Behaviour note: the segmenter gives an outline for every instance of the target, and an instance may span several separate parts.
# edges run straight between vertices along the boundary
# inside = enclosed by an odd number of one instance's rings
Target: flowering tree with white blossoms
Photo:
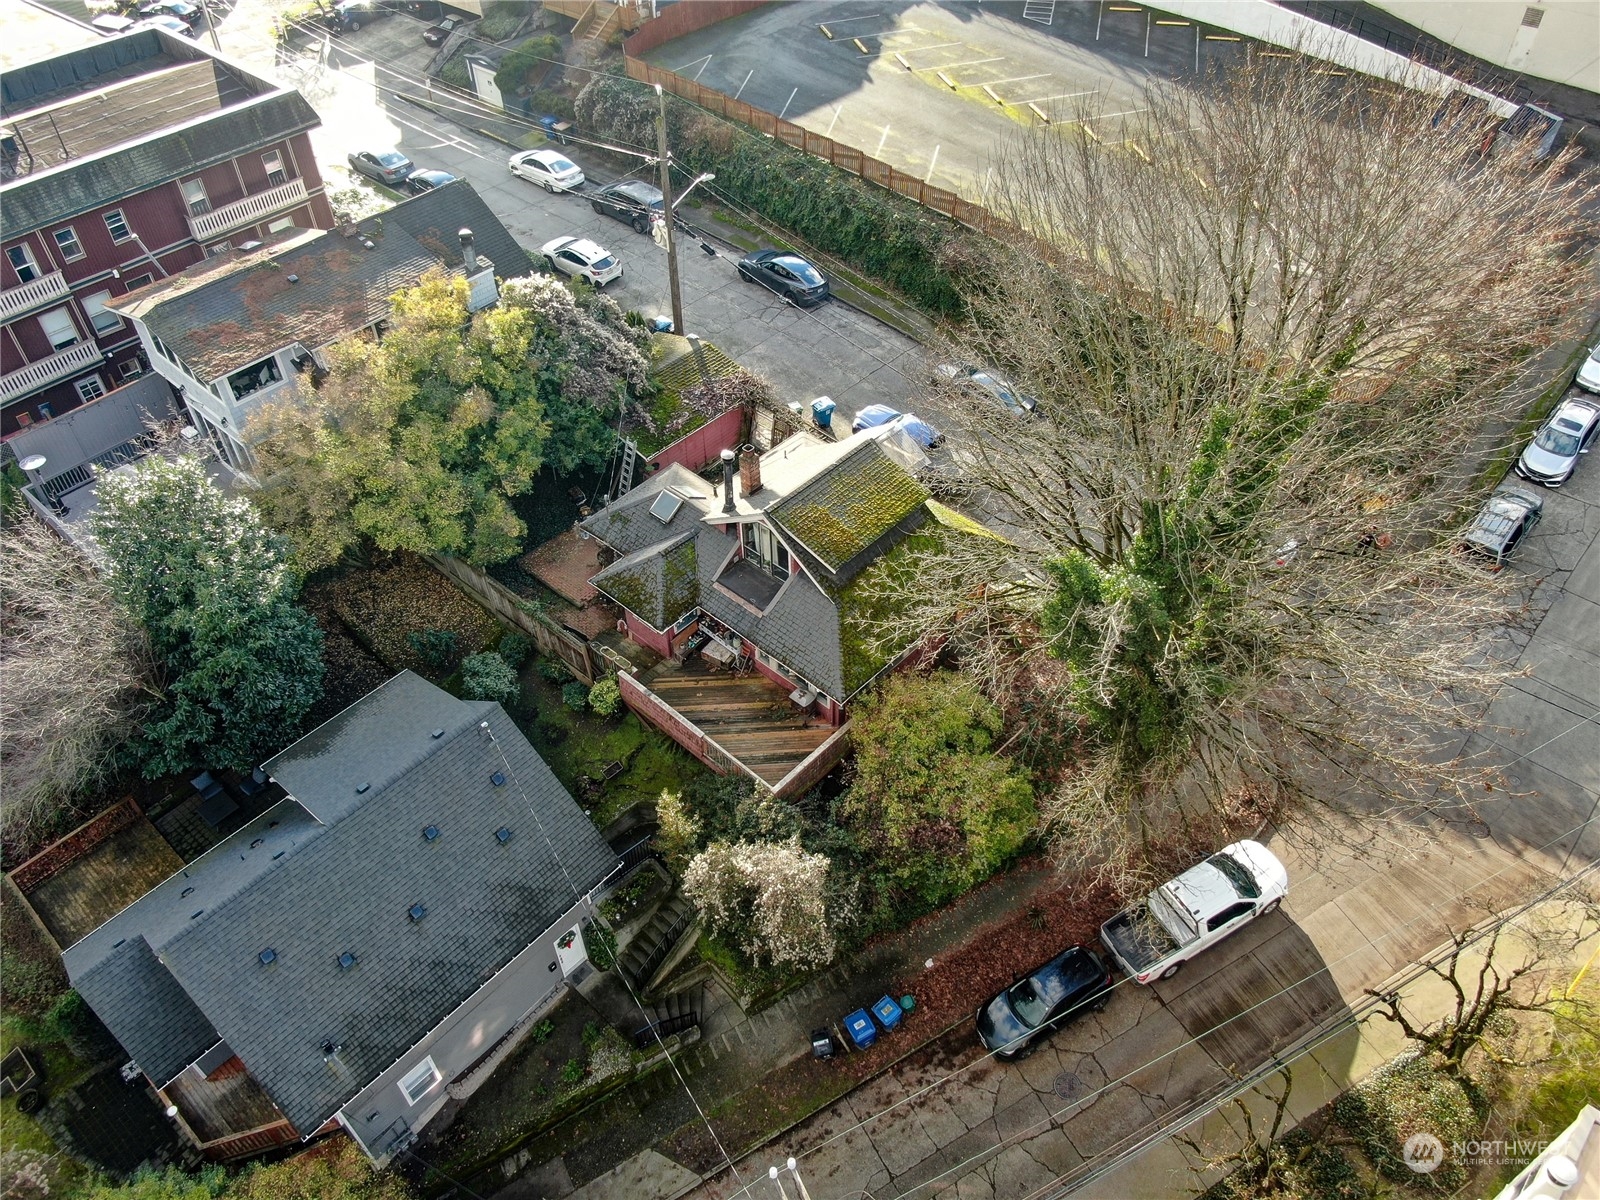
[[[828,965],[838,951],[835,930],[844,918],[845,900],[834,896],[831,908],[828,885],[829,858],[805,852],[796,837],[787,842],[714,842],[694,857],[683,877],[683,893],[701,909],[713,933],[727,940],[754,964],[809,969]]]

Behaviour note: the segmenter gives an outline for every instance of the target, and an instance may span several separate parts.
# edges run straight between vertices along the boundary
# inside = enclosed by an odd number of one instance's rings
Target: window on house
[[[746,560],[778,579],[787,579],[790,573],[790,563],[788,551],[767,526],[757,523],[747,523],[742,528]]]
[[[442,1077],[431,1056],[425,1058],[399,1080],[398,1086],[408,1105],[415,1105],[434,1088],[438,1085]]]
[[[105,395],[106,391],[101,375],[95,374],[76,381],[74,386],[81,400],[87,402]]]
[[[19,244],[6,248],[6,255],[21,282],[26,283],[38,278],[40,273],[30,248],[25,244]]]
[[[26,411],[19,411],[16,415],[16,419],[19,427],[26,427],[32,424],[34,420],[33,415]]]
[[[202,180],[198,179],[191,179],[181,184],[186,204],[191,215],[198,215],[211,211],[211,205]]]
[[[65,260],[72,261],[85,256],[85,251],[76,236],[75,230],[70,226],[53,232],[53,236]]]
[[[278,233],[293,228],[294,224],[294,219],[291,215],[274,220],[267,225],[267,231],[270,233]]]
[[[39,315],[38,321],[54,349],[60,351],[77,343],[82,339],[68,309],[64,306]]]
[[[276,150],[262,155],[262,161],[270,184],[276,185],[284,183],[287,177],[281,153]]]
[[[228,376],[228,383],[235,399],[241,399],[267,386],[281,381],[282,377],[275,358],[267,358]]]
[[[83,297],[82,301],[85,311],[97,333],[106,334],[122,327],[123,323],[119,315],[106,307],[112,294],[107,290]]]
[[[134,236],[126,220],[123,211],[119,209],[104,214],[104,221],[114,242],[119,243],[129,240]]]
[[[119,364],[118,370],[121,378],[127,380],[135,378],[143,374],[143,365],[136,356],[125,360]]]
[[[132,277],[125,281],[126,288],[130,291],[149,285],[153,279],[152,273],[145,273],[137,276]]]

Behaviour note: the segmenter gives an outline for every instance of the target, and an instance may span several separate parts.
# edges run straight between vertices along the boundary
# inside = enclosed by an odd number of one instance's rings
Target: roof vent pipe
[[[721,451],[720,455],[723,471],[723,484],[724,496],[722,512],[730,514],[735,512],[734,483],[736,455],[733,449],[729,448]]]
[[[474,236],[470,228],[463,228],[458,231],[458,236],[461,243],[464,265],[468,275],[478,270],[479,264],[475,249]]]

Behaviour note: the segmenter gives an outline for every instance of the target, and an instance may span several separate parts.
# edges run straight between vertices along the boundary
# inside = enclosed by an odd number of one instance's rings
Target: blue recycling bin
[[[831,420],[836,408],[835,402],[828,397],[821,397],[811,401],[811,408],[814,421],[819,428],[825,430],[831,429]]]
[[[877,1036],[877,1030],[866,1009],[859,1009],[844,1017],[844,1025],[855,1046],[859,1049],[865,1049],[874,1044]]]
[[[670,333],[675,331],[673,323],[670,317],[663,315],[656,315],[649,320],[649,327],[652,332]]]
[[[886,994],[872,1006],[872,1012],[885,1031],[893,1031],[902,1020],[903,1011],[901,1006],[890,996]]]

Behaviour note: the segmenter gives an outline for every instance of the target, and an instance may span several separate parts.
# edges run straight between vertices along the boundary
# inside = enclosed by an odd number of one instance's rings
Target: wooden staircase
[[[623,8],[606,0],[594,0],[577,23],[572,34],[574,44],[585,41],[602,47],[614,32],[623,27],[625,19]]]

